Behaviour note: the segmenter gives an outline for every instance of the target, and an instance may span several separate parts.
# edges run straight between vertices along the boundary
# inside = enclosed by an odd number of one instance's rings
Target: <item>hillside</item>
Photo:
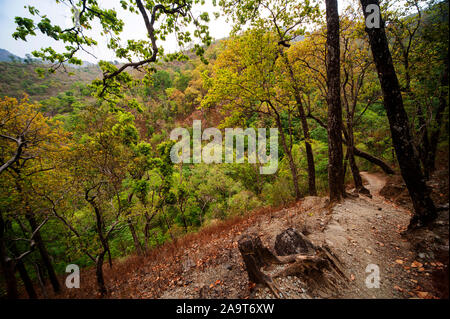
[[[111,2],[74,0],[50,1],[60,19],[47,18],[46,9],[30,6],[8,23],[16,29],[12,36],[37,58],[0,61],[0,299],[37,298],[141,298],[358,299],[440,299],[448,297],[448,224],[449,89],[448,44],[448,0],[389,1],[355,1],[338,8],[338,1],[221,0],[217,4],[220,14],[198,1],[129,1]],[[95,53],[96,65],[77,59],[87,53]],[[44,37],[52,42],[27,41]],[[369,3],[376,11],[368,15]],[[63,20],[62,11],[72,14]],[[217,31],[221,40],[212,40]]]
[[[11,97],[22,98],[24,94],[27,94],[31,100],[39,101],[56,95],[61,92],[68,90],[76,83],[88,84],[93,80],[101,76],[100,69],[96,66],[92,66],[74,69],[70,68],[65,71],[61,69],[52,74],[42,77],[34,71],[37,68],[46,68],[46,65],[41,65],[35,62],[31,63],[11,62],[0,62],[0,97],[9,96]]]
[[[4,49],[1,49],[0,47],[0,62],[10,62],[13,60],[17,61],[21,61],[23,59],[15,55]]]
[[[257,298],[276,298],[267,287],[256,287],[249,282],[238,246],[238,240],[247,234],[254,234],[260,237],[263,244],[273,251],[277,235],[290,227],[306,235],[315,245],[328,246],[341,263],[348,279],[340,281],[330,287],[314,281],[309,273],[304,273],[301,268],[273,280],[280,290],[283,299],[340,298],[426,298],[448,298],[448,288],[441,279],[442,274],[448,273],[448,207],[438,218],[432,231],[404,236],[411,214],[407,206],[399,206],[379,194],[388,179],[384,174],[363,172],[366,187],[374,194],[372,198],[361,196],[347,199],[330,210],[326,198],[310,197],[281,209],[259,209],[245,216],[209,226],[197,233],[153,249],[144,257],[132,256],[116,262],[113,268],[105,267],[105,271],[111,291],[107,298]],[[83,275],[90,283],[81,290],[66,290],[59,298],[94,298],[95,277],[93,269],[85,269]],[[371,289],[366,286],[366,279],[369,273],[366,269],[371,264],[379,265],[381,289]],[[448,174],[448,168],[442,168],[433,180],[435,184],[435,195],[448,188],[448,182],[439,179],[438,174]],[[264,269],[267,274],[274,274],[286,267],[273,265]]]

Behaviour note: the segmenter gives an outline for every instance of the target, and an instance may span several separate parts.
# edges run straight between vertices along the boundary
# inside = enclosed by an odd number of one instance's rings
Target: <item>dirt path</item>
[[[268,289],[260,289],[253,296],[247,286],[248,281],[243,263],[237,248],[237,241],[243,232],[257,233],[267,247],[273,248],[276,236],[288,227],[293,227],[307,235],[317,245],[327,244],[341,261],[351,281],[347,287],[343,285],[329,293],[311,291],[301,278],[294,276],[274,279],[286,298],[429,298],[433,296],[432,292],[424,290],[422,283],[431,281],[431,263],[416,260],[417,251],[413,251],[410,243],[400,233],[406,229],[411,216],[409,211],[386,200],[378,194],[387,181],[383,175],[361,172],[373,197],[360,196],[356,198],[348,198],[329,211],[326,198],[308,197],[293,207],[258,217],[251,224],[238,226],[239,230],[217,234],[217,239],[201,249],[215,251],[215,255],[208,266],[203,268],[186,266],[178,285],[165,291],[160,298],[274,298]],[[379,288],[366,285],[366,277],[379,271]],[[192,259],[188,251],[181,264],[198,265],[201,256]]]
[[[411,267],[415,255],[411,249],[409,242],[401,236],[401,231],[405,230],[410,220],[410,213],[406,210],[386,201],[379,193],[386,181],[385,176],[362,172],[362,176],[369,183],[365,186],[371,191],[372,199],[364,196],[353,199],[347,199],[342,203],[335,206],[328,224],[323,233],[319,234],[315,239],[320,239],[329,245],[343,262],[353,280],[351,287],[342,293],[339,297],[344,298],[405,298],[405,294],[417,286],[415,267]],[[369,275],[374,274],[379,269],[379,288],[374,288],[366,285],[366,280]]]
[[[417,253],[413,250],[409,241],[402,237],[401,233],[405,230],[411,217],[411,212],[388,201],[378,194],[386,182],[386,178],[383,174],[362,173],[363,178],[367,181],[366,186],[372,194],[372,198],[361,195],[357,198],[349,198],[334,207],[327,215],[325,226],[322,231],[312,231],[308,237],[317,244],[325,243],[330,247],[342,262],[351,280],[349,287],[342,287],[334,294],[311,295],[307,297],[334,298],[428,298],[433,297],[433,292],[425,291],[421,284],[428,283],[426,286],[430,287],[432,268],[428,262],[420,262],[416,260]],[[379,275],[379,287],[368,276],[375,275],[377,271]],[[283,287],[285,286],[283,279],[277,282]],[[262,297],[267,297],[268,290]],[[301,224],[296,227],[301,229]]]

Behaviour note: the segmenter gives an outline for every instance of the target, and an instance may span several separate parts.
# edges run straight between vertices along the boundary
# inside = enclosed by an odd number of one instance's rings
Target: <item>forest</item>
[[[69,10],[72,28],[56,24],[38,6],[26,5],[26,15],[14,17],[15,33],[2,36],[15,38],[22,47],[32,37],[49,37],[63,46],[39,48],[24,60],[0,61],[0,299],[43,298],[301,298],[277,278],[284,277],[311,290],[311,297],[373,298],[448,298],[448,255],[448,161],[449,135],[448,80],[448,0],[325,0],[213,0],[215,12],[201,11],[204,0],[120,0],[110,4],[97,0],[60,0],[53,5]],[[193,135],[193,121],[201,121],[202,129],[213,127],[224,133],[227,128],[258,129],[277,129],[278,140],[270,139],[263,151],[277,143],[278,167],[274,174],[260,174],[261,162],[250,162],[250,135],[242,136],[245,148],[242,161],[213,163],[186,161],[173,163],[171,131],[181,127]],[[364,283],[366,264],[380,264],[382,272],[391,267],[397,275],[374,293]],[[333,283],[345,280],[368,293],[361,295],[338,284],[316,288],[314,268],[318,259],[326,261],[331,270],[320,276]],[[105,44],[116,58],[86,65],[79,56],[101,43]],[[265,271],[266,257],[248,257],[247,248],[258,253],[275,242],[275,256],[270,248],[271,263],[291,265],[280,275]],[[124,40],[121,36],[128,21],[120,18],[123,11],[134,15],[147,37]],[[210,33],[214,25],[214,16],[224,16],[233,29],[227,38],[213,39]],[[282,231],[308,247],[308,252],[278,245]],[[69,265],[81,272],[81,278],[68,285]],[[164,50],[165,41],[174,41],[180,48],[174,52]],[[358,258],[362,268],[355,270],[350,258]],[[203,135],[203,150],[210,140]],[[348,252],[356,245],[359,253]]]

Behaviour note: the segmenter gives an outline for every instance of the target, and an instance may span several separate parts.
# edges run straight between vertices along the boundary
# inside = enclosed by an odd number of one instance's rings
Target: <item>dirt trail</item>
[[[357,198],[349,198],[334,207],[324,232],[311,235],[315,240],[324,242],[332,248],[345,265],[352,280],[352,286],[340,293],[339,298],[402,298],[416,296],[411,291],[417,288],[417,281],[418,271],[423,265],[417,263],[413,264],[415,255],[409,242],[401,236],[401,232],[406,229],[411,216],[410,212],[387,201],[378,194],[386,182],[386,178],[382,175],[363,172],[361,174],[368,183],[366,186],[370,191],[373,197],[361,196]],[[366,286],[366,278],[374,271],[366,268],[379,269],[379,288],[373,288]]]
[[[268,289],[258,289],[254,295],[249,292],[247,276],[237,246],[237,241],[242,233],[257,233],[266,246],[273,249],[276,236],[288,227],[293,227],[307,235],[312,242],[319,245],[327,244],[342,262],[350,281],[348,285],[343,285],[331,292],[311,291],[302,278],[293,276],[274,279],[286,298],[431,298],[434,292],[424,290],[422,283],[430,283],[432,270],[429,262],[416,260],[417,252],[413,250],[409,241],[402,237],[401,233],[405,230],[412,215],[407,209],[397,206],[378,194],[386,182],[386,177],[380,174],[361,172],[367,187],[371,192],[372,198],[361,195],[357,198],[347,198],[342,203],[335,205],[331,211],[327,207],[327,199],[319,197],[308,197],[293,207],[258,217],[254,222],[238,232],[220,233],[216,241],[210,242],[217,248],[217,255],[209,266],[202,270],[188,266],[181,279],[182,285],[167,290],[160,297],[169,298],[274,298]],[[379,270],[379,288],[371,288],[366,286],[366,278],[372,273],[365,270],[370,265]],[[184,262],[195,264],[196,260],[190,261],[188,254]]]

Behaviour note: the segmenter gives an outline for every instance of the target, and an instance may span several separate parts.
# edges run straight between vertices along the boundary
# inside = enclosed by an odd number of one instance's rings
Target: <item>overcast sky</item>
[[[15,30],[16,26],[14,20],[15,16],[30,17],[28,10],[23,6],[28,5],[35,6],[43,14],[47,14],[51,21],[64,27],[72,27],[71,15],[70,8],[64,4],[56,4],[54,0],[0,0],[0,48],[6,49],[12,53],[24,58],[26,54],[38,49],[51,46],[57,50],[61,50],[64,45],[44,36],[37,32],[37,36],[29,37],[27,42],[20,40],[14,40],[11,35]],[[122,41],[129,39],[146,39],[146,30],[143,24],[142,16],[123,11],[119,4],[119,0],[100,0],[102,6],[109,8],[116,8],[119,12],[119,16],[125,23],[124,30],[121,36]],[[216,39],[220,39],[228,36],[231,29],[231,24],[226,22],[224,16],[215,21],[212,13],[219,10],[207,1],[208,4],[194,11],[196,15],[204,11],[209,12],[212,20],[210,23],[210,33]],[[116,59],[111,51],[107,49],[105,43],[99,40],[99,45],[89,50],[99,59],[112,61]],[[167,40],[163,45],[167,52],[173,52],[179,49],[175,43],[173,36]],[[76,56],[84,60],[92,62],[98,62],[95,58],[84,52],[81,52]],[[99,30],[99,27],[94,25],[94,29]]]

